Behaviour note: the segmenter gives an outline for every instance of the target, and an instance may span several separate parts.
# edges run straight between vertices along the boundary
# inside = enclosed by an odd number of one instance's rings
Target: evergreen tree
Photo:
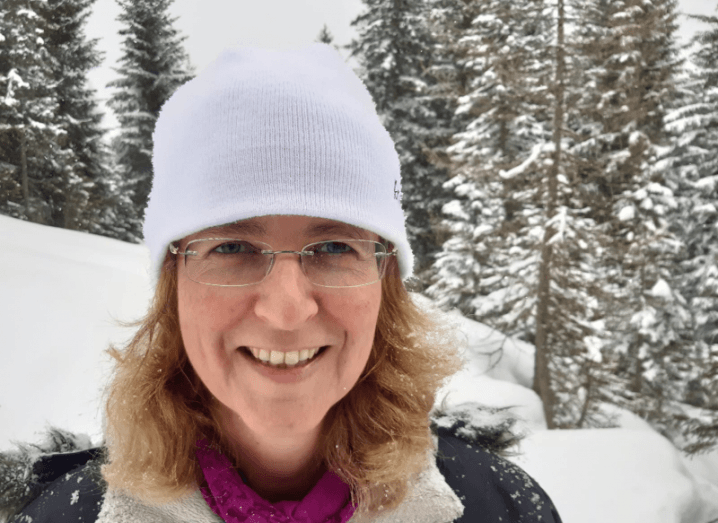
[[[672,225],[676,235],[684,239],[685,249],[678,272],[680,276],[680,291],[687,301],[693,317],[692,325],[694,350],[693,374],[686,388],[684,401],[694,407],[681,425],[685,448],[693,453],[704,450],[718,443],[718,325],[718,212],[716,208],[718,192],[718,17],[696,16],[710,28],[695,35],[693,43],[697,46],[691,58],[694,68],[690,68],[682,84],[682,98],[668,117],[669,125],[674,134],[674,144],[661,160],[678,174],[680,186],[678,195],[679,207]]]
[[[531,328],[529,316],[535,300],[537,256],[535,235],[526,234],[526,227],[536,226],[536,198],[540,191],[536,182],[541,180],[534,169],[522,170],[522,176],[502,175],[523,163],[547,141],[546,102],[538,93],[547,86],[546,50],[552,31],[541,2],[525,1],[510,6],[500,1],[458,3],[457,7],[464,10],[463,16],[447,25],[447,46],[461,72],[455,75],[457,106],[455,113],[453,143],[447,150],[454,179],[446,184],[459,197],[443,208],[448,215],[445,225],[453,235],[436,259],[434,283],[426,292],[445,306],[457,306],[465,315],[475,315],[507,333],[524,337]],[[504,315],[511,316],[507,321],[493,320]]]
[[[109,156],[102,140],[101,117],[93,91],[87,84],[87,72],[100,64],[100,55],[96,50],[96,41],[86,41],[84,27],[94,0],[49,0],[42,2],[7,2],[3,13],[1,34],[9,36],[1,38],[4,76],[4,132],[0,132],[1,169],[4,175],[0,184],[3,195],[2,213],[61,227],[88,231],[130,241],[138,241],[138,236],[128,233],[128,228],[138,229],[137,219],[130,227],[131,214],[119,208],[113,191],[120,185],[108,169]],[[38,35],[30,40],[27,35]]]
[[[42,16],[42,2],[35,0],[6,0],[0,13],[0,136],[0,158],[3,176],[0,186],[0,211],[4,214],[41,223],[48,223],[51,219],[51,196],[57,192],[57,187],[48,175],[52,168],[62,131],[53,120],[59,104],[52,90],[53,80],[46,65],[52,61],[45,40],[45,25]]]
[[[162,106],[178,87],[192,78],[191,66],[181,43],[187,38],[181,37],[173,26],[175,21],[168,13],[173,0],[117,0],[122,10],[118,20],[125,25],[119,32],[123,36],[121,64],[116,70],[120,77],[107,85],[116,88],[108,103],[115,112],[120,123],[120,133],[116,145],[117,165],[140,222],[143,218],[152,182],[152,135],[157,117]],[[132,233],[138,236],[142,233],[136,230]]]
[[[686,252],[684,241],[691,234],[677,234],[674,226],[680,207],[681,181],[662,159],[671,141],[664,122],[665,112],[676,96],[674,81],[680,65],[675,48],[675,1],[594,0],[569,4],[572,11],[565,19],[559,0],[555,20],[573,20],[571,41],[554,45],[538,2],[481,2],[442,0],[435,3],[434,18],[443,19],[446,38],[436,40],[454,54],[453,66],[443,66],[459,104],[453,122],[459,129],[449,150],[453,178],[444,185],[456,195],[443,209],[450,237],[437,257],[433,285],[424,291],[444,306],[452,306],[503,331],[537,343],[536,388],[544,403],[549,427],[607,426],[601,405],[607,401],[634,410],[681,447],[688,449],[699,432],[705,447],[710,427],[692,405],[705,404],[709,395],[703,383],[715,383],[716,368],[699,372],[698,360],[709,361],[710,345],[696,346],[687,298],[692,299],[675,268]],[[714,311],[713,266],[709,263],[700,281],[708,282],[699,298]],[[714,207],[694,198],[691,209],[713,224]],[[712,178],[697,183],[708,197],[714,186]],[[698,146],[692,151],[707,158]]]
[[[90,230],[93,226],[94,210],[106,207],[107,202],[99,196],[97,184],[109,174],[101,152],[103,132],[100,126],[102,116],[95,98],[95,91],[88,87],[87,73],[101,63],[101,54],[96,50],[97,40],[88,41],[83,31],[95,0],[46,0],[42,14],[46,23],[46,43],[51,59],[49,63],[53,78],[53,90],[58,102],[57,110],[54,119],[62,133],[61,148],[57,152],[51,175],[56,182],[58,190],[51,196],[52,205],[53,225],[71,229]]]
[[[603,337],[601,273],[595,270],[607,242],[589,211],[595,190],[583,177],[587,162],[573,150],[581,138],[580,93],[584,90],[583,65],[573,45],[565,41],[563,1],[554,7],[555,17],[542,2],[525,1],[508,6],[502,2],[465,2],[468,24],[460,20],[449,25],[457,53],[456,63],[461,64],[464,90],[458,93],[460,104],[457,114],[465,129],[456,134],[454,145],[449,148],[457,176],[445,185],[454,188],[457,198],[444,208],[452,235],[437,258],[437,276],[427,292],[445,306],[457,306],[463,313],[536,344],[535,389],[542,399],[549,427],[605,426],[608,421],[599,409],[605,393],[615,383],[600,352]],[[557,33],[558,45],[551,39]]]
[[[334,46],[336,48],[334,44],[334,36],[330,33],[328,28],[326,24],[324,24],[316,40],[317,42],[324,43]]]
[[[109,147],[103,143],[100,150],[103,164],[107,166],[107,174],[96,181],[92,194],[93,201],[104,202],[104,205],[99,206],[92,205],[89,212],[89,232],[94,234],[103,235],[128,242],[139,243],[141,239],[142,222],[131,198],[133,194],[131,184],[121,175],[122,171],[117,164],[117,157],[110,152],[118,149],[120,136],[114,138],[114,143]]]
[[[541,177],[531,162],[548,138],[546,99],[538,93],[547,86],[546,50],[553,31],[541,2],[524,1],[510,5],[497,1],[482,2],[456,2],[463,15],[446,24],[447,44],[459,68],[456,96],[458,103],[454,124],[458,129],[448,150],[453,178],[445,187],[453,189],[457,198],[444,207],[447,227],[454,236],[445,243],[435,265],[436,276],[427,293],[444,306],[456,306],[466,315],[473,316],[509,334],[531,339],[536,298],[538,258],[536,228],[540,226]],[[512,171],[516,166],[531,167]]]
[[[592,216],[610,236],[611,242],[602,260],[608,294],[612,299],[603,304],[606,325],[613,338],[603,348],[603,353],[625,385],[608,394],[613,402],[633,410],[675,441],[675,430],[684,415],[680,402],[692,373],[693,350],[690,314],[674,269],[684,249],[682,241],[671,229],[671,217],[678,206],[675,194],[679,184],[673,173],[657,160],[670,141],[664,121],[666,109],[676,95],[675,79],[680,66],[674,41],[676,13],[674,0],[622,1],[591,0],[583,3],[578,32],[583,39],[582,53],[587,61],[587,88],[581,101],[585,117],[584,130],[588,136],[577,149],[592,166],[582,173],[597,189],[591,209]]]
[[[485,256],[490,250],[483,242],[473,243],[474,232],[487,227],[486,221],[491,217],[499,216],[503,209],[500,199],[494,196],[500,191],[500,183],[491,185],[489,191],[481,184],[477,184],[473,175],[464,171],[448,147],[437,148],[432,159],[433,163],[446,169],[451,177],[442,187],[450,197],[442,207],[437,237],[441,242],[442,248],[435,256],[430,277],[430,286],[423,291],[444,308],[457,307],[466,317],[474,313],[468,303],[478,291],[478,277],[486,261]],[[456,0],[441,0],[434,3],[430,18],[430,27],[436,42],[436,58],[428,73],[438,80],[432,91],[447,98],[447,108],[454,110],[447,131],[452,137],[467,128],[471,121],[471,110],[457,111],[459,100],[464,100],[477,76],[474,53],[477,47],[471,37],[473,23],[482,12],[483,2]]]
[[[447,178],[446,171],[430,161],[435,150],[445,146],[451,134],[449,126],[452,112],[445,97],[435,95],[429,88],[437,82],[428,72],[432,65],[435,45],[427,26],[427,4],[419,0],[364,0],[365,10],[351,23],[358,31],[358,38],[348,46],[361,67],[359,73],[372,96],[384,125],[394,140],[402,168],[402,192],[396,191],[396,197],[401,199],[406,218],[408,236],[417,260],[416,272],[421,289],[434,254],[439,248],[433,229],[447,196],[441,185]]]
[[[541,244],[541,258],[539,267],[536,312],[534,389],[541,398],[549,428],[562,427],[605,426],[609,423],[601,408],[605,389],[611,389],[615,381],[606,370],[600,349],[603,332],[599,300],[603,297],[601,272],[595,270],[606,240],[588,211],[593,191],[587,190],[580,175],[585,163],[571,150],[576,143],[576,135],[572,128],[581,117],[575,104],[582,88],[580,60],[570,59],[575,55],[575,46],[566,38],[567,12],[572,6],[563,0],[558,0],[555,9],[557,39],[553,56],[554,78],[549,90],[552,109],[552,135],[550,153],[543,161],[547,190],[544,198],[546,219]]]

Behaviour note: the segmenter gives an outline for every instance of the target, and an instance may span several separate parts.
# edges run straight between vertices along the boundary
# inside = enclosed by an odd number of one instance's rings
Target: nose
[[[283,330],[295,330],[312,317],[318,312],[318,304],[314,296],[317,289],[306,277],[301,268],[299,256],[295,254],[275,254],[274,264],[270,272],[259,285],[259,296],[255,305],[255,314],[276,328]]]

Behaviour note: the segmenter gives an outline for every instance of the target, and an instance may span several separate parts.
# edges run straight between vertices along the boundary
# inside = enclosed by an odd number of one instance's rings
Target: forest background
[[[536,345],[534,388],[542,400],[549,428],[610,427],[614,422],[602,405],[611,404],[634,411],[686,453],[704,452],[718,442],[718,17],[705,15],[690,48],[679,47],[677,2],[670,0],[517,0],[510,2],[491,0],[365,0],[351,16],[352,40],[340,48],[369,88],[401,158],[403,182],[400,194],[417,263],[412,289],[451,309]],[[117,0],[119,53],[106,100],[88,80],[104,61],[98,41],[87,36],[87,19],[100,3],[92,0],[3,0],[0,17],[0,213],[16,218],[140,243],[141,223],[151,180],[151,134],[161,103],[195,74],[171,0]],[[316,39],[334,41],[326,26]],[[258,35],[248,34],[240,43],[258,42]]]

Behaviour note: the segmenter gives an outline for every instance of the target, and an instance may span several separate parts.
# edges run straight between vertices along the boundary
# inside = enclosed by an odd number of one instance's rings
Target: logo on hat
[[[394,198],[398,200],[401,200],[403,197],[403,192],[399,190],[397,190],[397,185],[398,181],[396,180],[395,179],[394,192]]]

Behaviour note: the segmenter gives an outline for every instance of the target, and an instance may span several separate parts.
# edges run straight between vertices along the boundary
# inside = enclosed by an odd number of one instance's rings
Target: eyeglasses
[[[315,285],[332,288],[365,286],[383,279],[389,256],[396,256],[397,250],[388,253],[385,244],[369,240],[342,239],[318,242],[306,245],[301,251],[273,251],[271,246],[263,242],[229,238],[207,238],[191,240],[187,245],[184,252],[180,252],[176,245],[170,243],[169,250],[174,254],[184,256],[188,279],[201,284],[224,287],[239,287],[261,283],[272,270],[275,254],[287,253],[300,255],[300,264],[307,279]]]

